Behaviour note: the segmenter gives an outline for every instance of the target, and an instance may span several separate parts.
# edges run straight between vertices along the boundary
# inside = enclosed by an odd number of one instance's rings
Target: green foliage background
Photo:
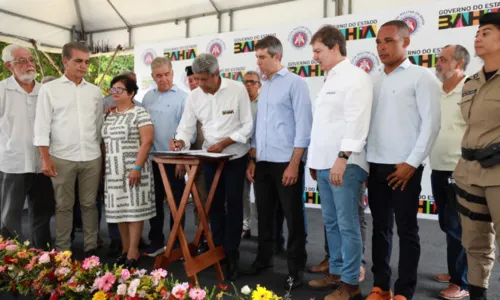
[[[118,75],[122,70],[133,70],[134,64],[134,55],[129,55],[127,56],[117,56],[104,79],[101,90],[106,95],[112,78]],[[97,85],[101,77],[102,77],[111,58],[110,56],[102,56],[98,57],[92,57],[89,67],[89,71],[85,79],[89,82],[91,82]],[[57,70],[53,67],[44,55],[40,53],[41,63],[46,76],[54,76],[59,77]],[[0,65],[0,81],[6,79],[12,75],[2,62]],[[58,66],[61,70],[63,65],[60,54],[47,53]],[[9,43],[0,42],[0,54]],[[38,64],[38,72],[37,81],[41,81],[42,77]],[[31,49],[34,59],[35,57],[34,49]]]

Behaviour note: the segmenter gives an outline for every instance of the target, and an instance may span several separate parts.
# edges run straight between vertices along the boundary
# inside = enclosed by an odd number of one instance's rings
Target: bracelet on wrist
[[[133,168],[138,171],[142,171],[142,167],[136,165],[135,164]]]
[[[255,163],[256,163],[256,158],[254,157],[249,157],[249,161],[251,161]]]

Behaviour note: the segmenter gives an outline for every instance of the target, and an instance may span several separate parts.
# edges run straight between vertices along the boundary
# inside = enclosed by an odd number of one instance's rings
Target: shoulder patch
[[[479,74],[480,73],[477,73],[467,78],[464,83],[466,83],[471,80],[478,80],[480,79]]]
[[[462,93],[462,97],[469,96],[467,95],[472,95],[476,94],[477,90],[478,89],[473,89],[475,90],[470,90]]]

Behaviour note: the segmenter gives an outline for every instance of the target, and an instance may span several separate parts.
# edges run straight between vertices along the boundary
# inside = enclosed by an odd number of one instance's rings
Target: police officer
[[[454,178],[456,182],[457,202],[457,208],[460,213],[463,230],[462,241],[463,245],[466,250],[469,267],[468,274],[470,300],[481,300],[486,299],[486,293],[495,253],[494,243],[496,231],[496,240],[500,245],[500,70],[500,13],[488,13],[481,17],[474,45],[476,54],[484,61],[484,67],[477,73],[466,80],[462,93],[461,110],[467,126],[462,142],[462,154],[454,173]]]

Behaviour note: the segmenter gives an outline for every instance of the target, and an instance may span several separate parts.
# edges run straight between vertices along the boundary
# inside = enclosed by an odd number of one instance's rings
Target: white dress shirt
[[[50,154],[60,159],[72,161],[91,161],[101,156],[100,146],[101,142],[101,129],[103,121],[103,97],[98,87],[83,80],[78,86],[66,77],[62,77],[43,85],[39,93],[36,112],[34,145],[39,146],[49,146]]]
[[[429,157],[432,170],[445,171],[454,171],[461,156],[461,143],[466,128],[466,124],[461,111],[459,104],[462,100],[462,91],[466,78],[464,78],[451,92],[447,93],[441,88],[441,99],[440,103],[441,107],[441,129]]]
[[[41,165],[40,156],[37,148],[33,144],[33,133],[36,109],[36,104],[37,98],[41,85],[36,81],[33,91],[29,94],[20,86],[13,76],[0,82],[0,171],[6,173],[13,173],[17,174],[28,173],[41,173]]]
[[[372,104],[373,85],[370,76],[363,70],[355,66],[346,58],[329,71],[324,84],[317,98],[314,113],[308,159],[308,167],[317,170],[329,169],[333,167],[340,151],[352,152],[347,164],[356,164],[368,172],[369,167],[366,158],[365,144],[369,129]]]
[[[190,142],[196,131],[196,125],[197,121],[201,121],[204,140],[202,148],[204,150],[228,137],[237,142],[225,148],[223,153],[230,154],[234,154],[233,159],[239,158],[247,154],[249,147],[248,141],[252,134],[253,127],[253,123],[249,97],[245,87],[240,83],[236,81],[221,78],[222,81],[219,89],[214,95],[204,93],[201,88],[196,89],[191,92],[186,102],[183,114],[177,130],[176,138],[183,141],[187,148],[190,146]]]
[[[374,94],[370,129],[367,142],[367,162],[383,164],[393,164],[406,163],[416,168],[420,166],[429,153],[439,132],[440,126],[440,86],[436,77],[427,69],[413,64],[407,59],[390,74],[385,74],[383,65],[373,74]]]

